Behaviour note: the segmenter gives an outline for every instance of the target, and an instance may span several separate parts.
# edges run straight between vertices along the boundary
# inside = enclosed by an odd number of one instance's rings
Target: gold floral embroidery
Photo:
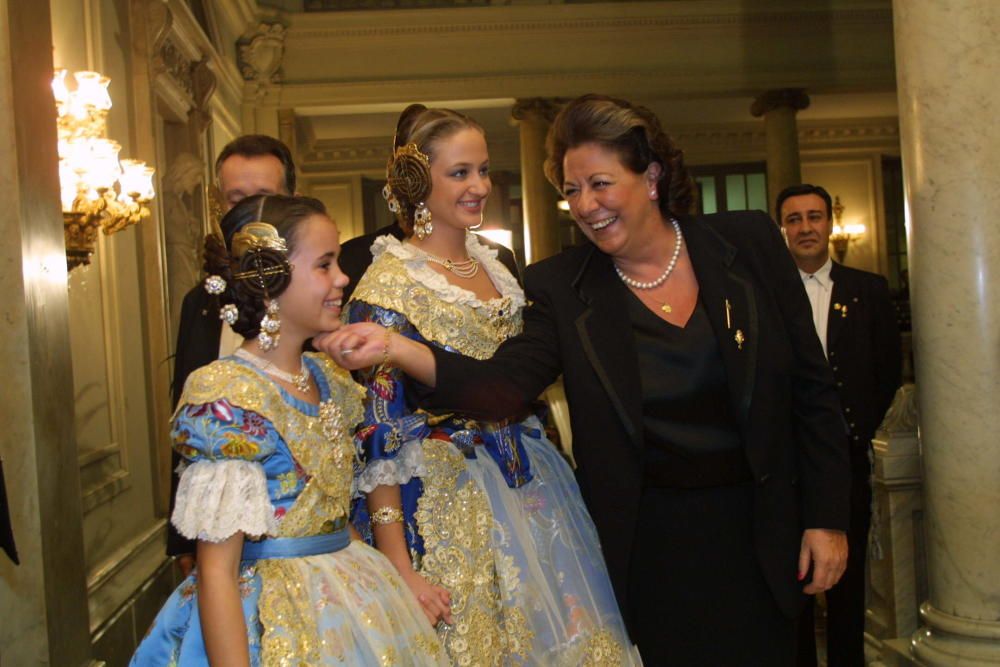
[[[612,632],[606,629],[602,629],[593,633],[586,643],[583,662],[578,663],[583,667],[618,667],[624,664],[624,648]]]
[[[425,339],[451,348],[465,355],[478,359],[489,359],[503,341],[520,332],[523,324],[520,309],[515,307],[508,296],[484,302],[478,307],[450,302],[441,298],[430,288],[417,281],[409,274],[405,263],[388,251],[376,258],[357,286],[352,298],[401,313],[414,325]]]
[[[353,472],[354,445],[350,430],[363,419],[362,399],[365,391],[352,380],[348,374],[323,355],[310,354],[320,367],[330,386],[330,398],[326,403],[336,406],[340,413],[339,423],[332,438],[324,434],[324,420],[307,415],[286,403],[276,385],[251,368],[235,361],[221,360],[197,370],[190,376],[179,406],[186,404],[200,405],[224,398],[233,405],[265,415],[277,430],[298,463],[309,476],[305,487],[280,522],[276,536],[287,537],[315,535],[320,532],[324,522],[347,515]],[[234,451],[242,451],[234,444]]]
[[[464,478],[465,458],[447,442],[427,438],[423,443],[426,473],[423,477],[424,488],[415,517],[425,548],[420,571],[430,582],[445,587],[451,594],[454,624],[438,633],[451,660],[458,666],[516,664],[515,655],[525,657],[530,653],[532,636],[524,614],[514,606],[504,604],[509,598],[501,588],[501,579],[496,569],[491,534],[493,518],[485,493],[474,481]],[[504,588],[516,587],[516,582],[505,582]],[[512,576],[516,579],[516,570],[510,565]]]
[[[220,450],[223,455],[229,458],[237,458],[249,460],[253,460],[259,451],[259,446],[255,443],[245,438],[237,436],[229,436],[226,443],[221,446]]]

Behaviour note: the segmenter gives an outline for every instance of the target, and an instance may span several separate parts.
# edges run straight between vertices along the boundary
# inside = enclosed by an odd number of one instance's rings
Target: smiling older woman
[[[504,343],[490,360],[477,361],[426,347],[368,324],[346,328],[317,342],[340,363],[355,369],[389,358],[407,373],[435,389],[427,405],[462,410],[494,419],[516,412],[562,373],[570,409],[581,489],[599,532],[619,604],[647,665],[791,665],[794,658],[794,620],[802,594],[822,591],[836,583],[845,566],[849,478],[846,440],[833,382],[812,324],[810,306],[794,266],[773,222],[760,211],[691,216],[693,187],[678,150],[650,111],[621,100],[591,95],[570,102],[555,120],[549,138],[548,177],[563,193],[588,242],[527,268],[524,281],[531,306],[524,312],[524,332]]]

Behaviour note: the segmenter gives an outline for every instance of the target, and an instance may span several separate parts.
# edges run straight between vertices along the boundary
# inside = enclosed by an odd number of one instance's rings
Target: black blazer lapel
[[[759,336],[758,316],[752,283],[733,268],[737,250],[709,227],[695,219],[682,219],[681,223],[689,254],[699,285],[700,299],[714,330],[726,371],[734,413],[742,426],[747,423],[754,384]]]
[[[573,282],[580,297],[588,306],[576,320],[575,324],[584,352],[606,392],[610,403],[620,418],[633,443],[640,448],[642,441],[642,404],[641,387],[631,323],[625,300],[629,296],[626,288],[615,274],[610,257],[594,248],[591,251]]]
[[[837,339],[844,328],[857,301],[852,300],[854,292],[839,264],[833,262],[830,275],[833,285],[828,314],[826,338],[826,347],[828,351],[833,349]]]

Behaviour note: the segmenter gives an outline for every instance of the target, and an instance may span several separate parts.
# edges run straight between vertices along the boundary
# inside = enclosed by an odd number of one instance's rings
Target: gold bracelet
[[[387,328],[385,331],[383,352],[381,366],[388,367],[390,363],[389,347],[390,343],[390,339],[392,334],[392,330]]]
[[[402,523],[404,519],[402,510],[398,508],[390,506],[383,506],[370,513],[370,522],[372,526],[387,525],[395,523]]]

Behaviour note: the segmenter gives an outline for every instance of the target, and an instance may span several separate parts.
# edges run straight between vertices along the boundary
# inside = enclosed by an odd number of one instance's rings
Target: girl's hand
[[[336,331],[317,335],[313,340],[314,348],[327,354],[339,365],[347,370],[357,370],[383,363],[386,358],[391,332],[376,324],[369,322],[361,322],[343,326]]]
[[[426,617],[432,626],[436,626],[441,620],[449,625],[454,622],[450,609],[450,595],[447,590],[442,587],[433,585],[428,582],[417,572],[410,570],[402,574],[402,577],[421,605]]]

